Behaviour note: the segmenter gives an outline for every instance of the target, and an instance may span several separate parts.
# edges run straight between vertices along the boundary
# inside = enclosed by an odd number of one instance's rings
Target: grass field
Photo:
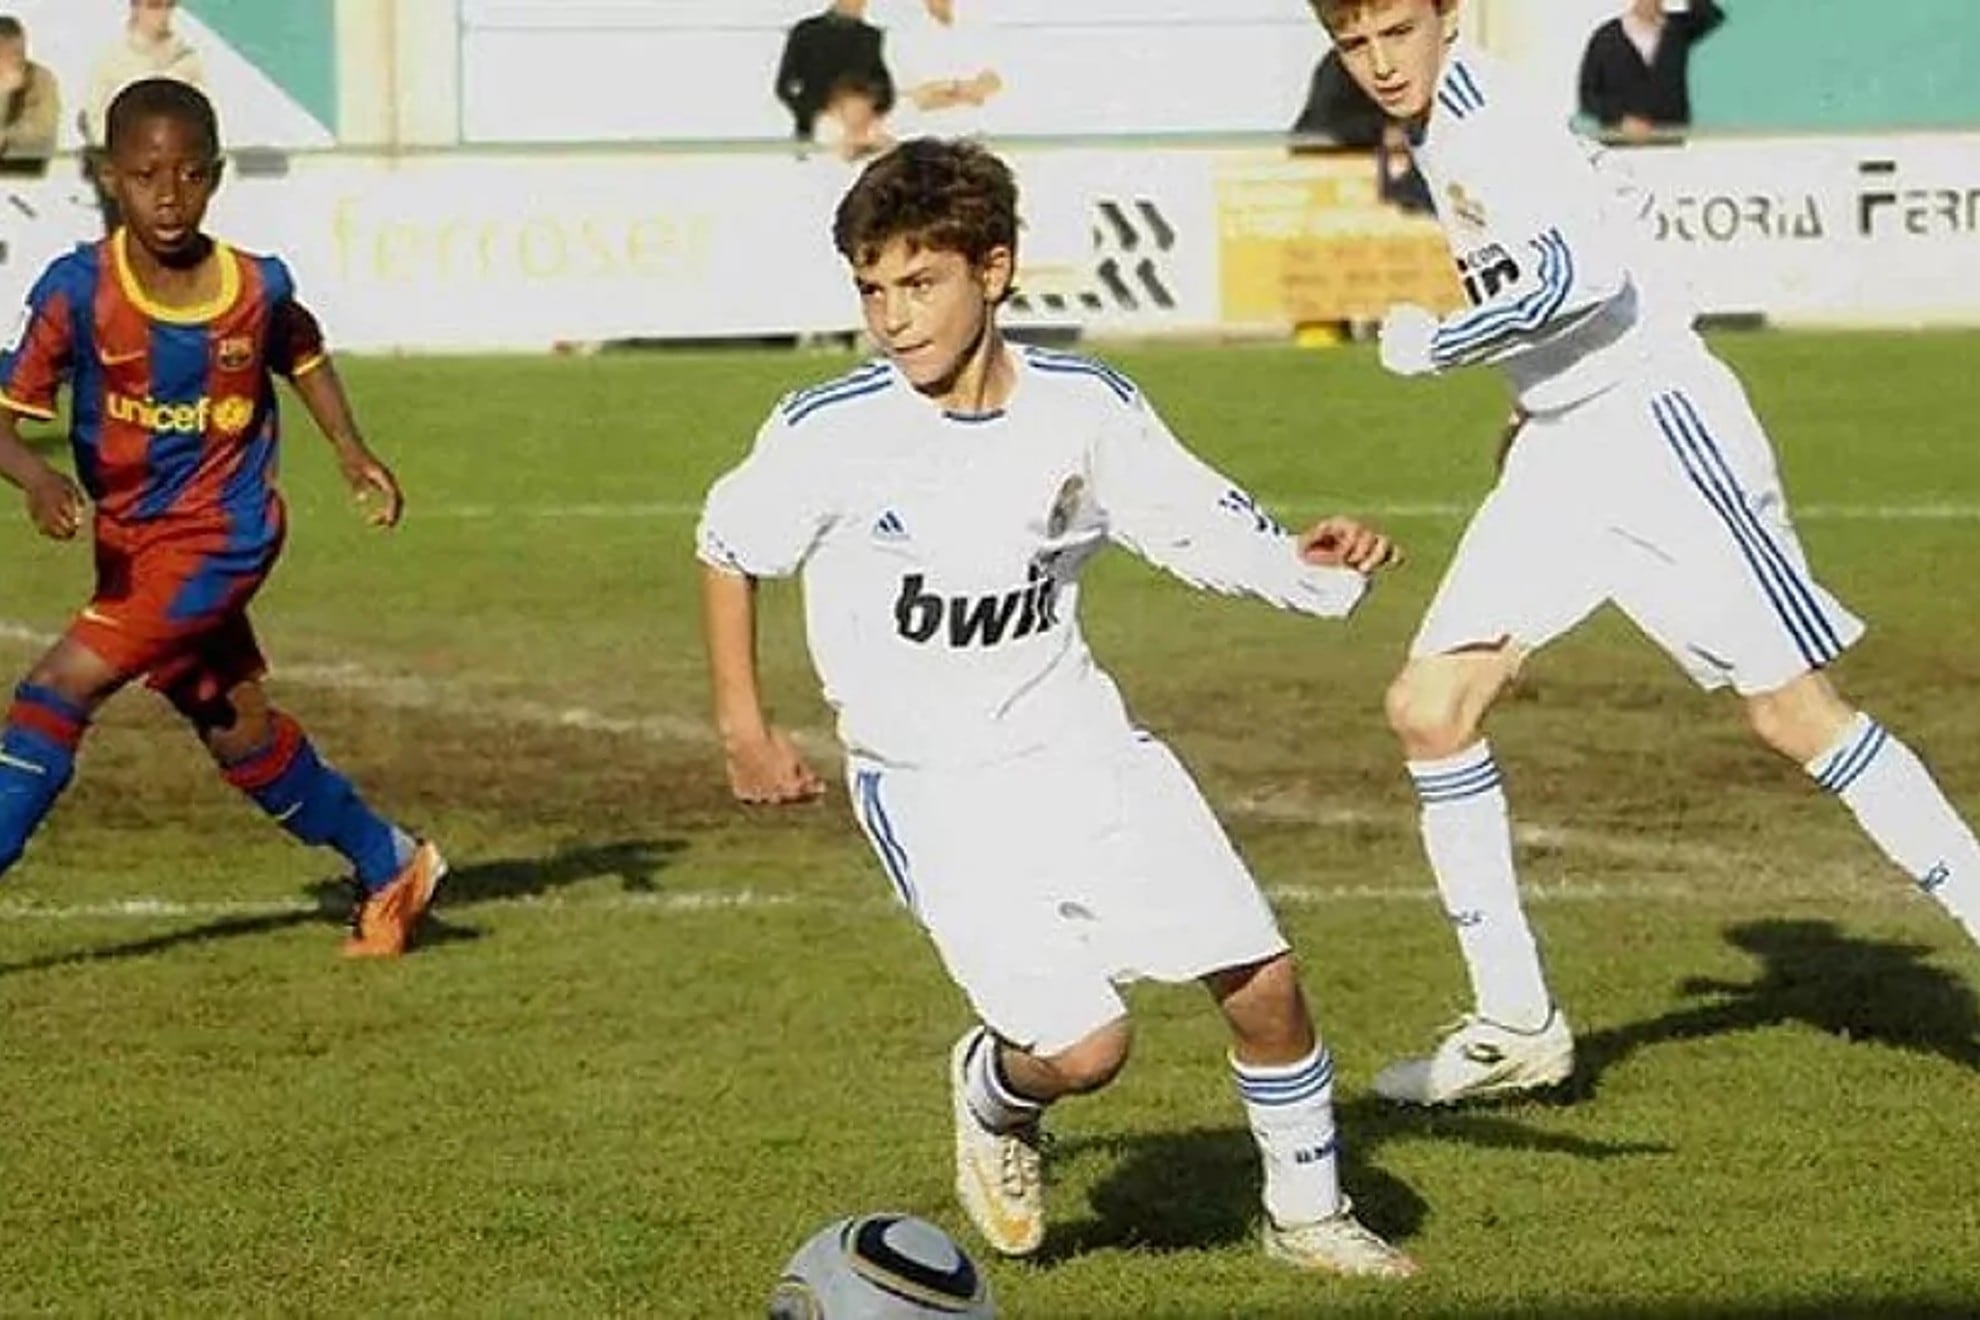
[[[944,1058],[965,1011],[859,840],[842,803],[767,815],[729,805],[706,722],[688,537],[701,491],[737,455],[777,392],[842,368],[838,358],[745,354],[502,361],[351,361],[346,370],[369,429],[410,490],[410,520],[391,538],[360,526],[306,424],[289,437],[290,553],[256,610],[279,696],[379,804],[443,840],[457,868],[426,947],[389,966],[340,962],[335,859],[295,848],[230,792],[149,694],[121,696],[89,741],[78,782],[0,896],[0,1312],[751,1316],[786,1254],[820,1222],[858,1209],[907,1209],[966,1232],[949,1196]],[[1425,1274],[1400,1287],[1292,1276],[1256,1251],[1254,1164],[1207,1000],[1189,988],[1138,989],[1139,1054],[1116,1089],[1056,1114],[1052,1237],[1040,1262],[988,1265],[1008,1316],[1980,1315],[1980,955],[1868,847],[1839,808],[1745,737],[1729,698],[1705,698],[1611,617],[1544,653],[1495,723],[1537,924],[1583,1041],[1584,1077],[1571,1099],[1428,1117],[1387,1111],[1366,1090],[1372,1074],[1462,1006],[1462,973],[1417,848],[1411,799],[1380,717],[1380,693],[1488,469],[1502,398],[1486,377],[1412,386],[1383,377],[1366,351],[1168,348],[1117,353],[1182,433],[1286,515],[1366,511],[1408,542],[1413,560],[1344,628],[1196,595],[1117,555],[1098,568],[1087,627],[1141,717],[1184,754],[1278,902],[1339,1065],[1348,1181],[1366,1218],[1421,1258]],[[1957,801],[1980,814],[1980,468],[1966,408],[1980,336],[1760,336],[1722,341],[1772,425],[1816,566],[1874,628],[1840,668],[1846,687],[1930,759]],[[0,526],[0,661],[19,671],[84,598],[88,554],[38,541],[13,511]],[[830,733],[802,654],[792,590],[772,589],[764,646],[775,706],[830,766]]]

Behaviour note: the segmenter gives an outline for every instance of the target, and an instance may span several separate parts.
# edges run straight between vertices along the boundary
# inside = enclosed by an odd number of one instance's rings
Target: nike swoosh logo
[[[9,767],[28,772],[45,777],[47,773],[46,768],[31,762],[14,757],[4,752],[0,752],[0,764]]]
[[[106,367],[115,367],[139,361],[147,356],[149,350],[139,349],[126,352],[115,352],[100,350],[98,354],[100,362]]]
[[[87,606],[80,611],[80,619],[107,627],[115,628],[120,626],[117,620],[100,612],[93,607]]]
[[[293,805],[275,814],[272,819],[277,823],[284,823],[296,816],[302,810],[304,803],[298,802]]]

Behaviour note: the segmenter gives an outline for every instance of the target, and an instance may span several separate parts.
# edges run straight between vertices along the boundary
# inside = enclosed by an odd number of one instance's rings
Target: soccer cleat
[[[433,843],[422,840],[395,879],[382,889],[362,898],[353,916],[352,932],[343,945],[343,955],[355,958],[394,958],[403,953],[447,870],[447,863]]]
[[[1039,1126],[1036,1121],[1021,1129],[1001,1134],[985,1129],[968,1105],[965,1065],[980,1028],[965,1033],[952,1050],[950,1075],[955,1135],[956,1191],[964,1211],[991,1248],[1004,1256],[1024,1256],[1036,1251],[1043,1242],[1045,1224]]]
[[[1407,1277],[1418,1273],[1417,1262],[1360,1223],[1352,1213],[1351,1204],[1344,1202],[1341,1210],[1327,1219],[1284,1227],[1267,1217],[1262,1230],[1262,1243],[1267,1256],[1300,1269],[1346,1277]]]
[[[1443,1038],[1429,1057],[1405,1060],[1382,1070],[1372,1083],[1376,1093],[1394,1102],[1429,1106],[1546,1090],[1567,1081],[1574,1067],[1573,1037],[1565,1017],[1556,1007],[1539,1030],[1523,1033],[1476,1015],[1467,1015]]]

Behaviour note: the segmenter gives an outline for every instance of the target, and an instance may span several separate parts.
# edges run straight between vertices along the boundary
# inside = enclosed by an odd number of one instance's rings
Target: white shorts
[[[1161,741],[1138,732],[1111,749],[1040,753],[976,770],[891,769],[855,758],[847,766],[851,803],[899,898],[929,933],[947,969],[985,1023],[1006,1040],[1044,1055],[1059,1053],[1125,1013],[1116,984],[1140,978],[1177,982],[1275,957],[1288,948],[1273,914],[1186,770]]]
[[[1832,662],[1863,633],[1863,624],[1813,579],[1787,509],[1770,444],[1736,376],[1701,346],[1674,352],[1621,386],[1558,413],[1537,415],[1521,430],[1499,483],[1475,513],[1410,649],[1412,658],[1505,640],[1535,649],[1572,628],[1601,604],[1611,600],[1705,689],[1731,684],[1741,694],[1765,693]]]

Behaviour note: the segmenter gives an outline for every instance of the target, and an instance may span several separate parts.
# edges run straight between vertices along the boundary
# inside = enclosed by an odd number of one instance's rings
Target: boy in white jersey
[[[982,1023],[959,1039],[950,1060],[959,1198],[992,1248],[1011,1256],[1035,1252],[1044,1234],[1038,1120],[1052,1101],[1104,1087],[1125,1064],[1130,1032],[1116,983],[1137,977],[1203,981],[1231,1024],[1234,1078],[1264,1163],[1265,1249],[1299,1267],[1348,1275],[1407,1275],[1413,1262],[1357,1223],[1338,1185],[1331,1061],[1308,1016],[1291,954],[1256,886],[1181,765],[1157,739],[1137,729],[1080,635],[1077,604],[1083,565],[1112,540],[1196,585],[1328,618],[1348,614],[1392,549],[1385,537],[1344,517],[1326,520],[1296,539],[1179,444],[1129,381],[1092,360],[1005,344],[994,311],[1011,290],[1017,227],[1015,183],[1000,160],[974,143],[916,139],[869,165],[837,209],[833,237],[852,267],[868,328],[885,356],[838,379],[785,397],[762,428],[752,454],[710,490],[698,536],[716,711],[734,792],[746,802],[791,802],[816,797],[823,785],[761,709],[754,655],[754,580],[803,571],[808,644],[847,751],[852,805],[900,900],[922,925]]]
[[[1847,703],[1824,672],[1864,627],[1812,578],[1787,512],[1770,444],[1738,381],[1693,332],[1691,311],[1658,284],[1641,225],[1644,198],[1605,172],[1598,152],[1572,134],[1560,116],[1527,101],[1498,65],[1457,39],[1457,0],[1311,0],[1352,76],[1408,132],[1473,306],[1440,321],[1419,307],[1395,307],[1382,326],[1382,364],[1404,376],[1491,362],[1505,370],[1518,399],[1498,484],[1472,518],[1386,702],[1421,803],[1421,835],[1471,976],[1475,1011],[1427,1057],[1396,1064],[1377,1077],[1376,1090],[1394,1100],[1427,1105],[1548,1087],[1571,1075],[1573,1038],[1547,987],[1516,888],[1505,794],[1481,722],[1525,656],[1612,600],[1704,689],[1732,686],[1755,733],[1841,799],[1876,845],[1980,939],[1980,846],[1916,756],[1879,724]]]

